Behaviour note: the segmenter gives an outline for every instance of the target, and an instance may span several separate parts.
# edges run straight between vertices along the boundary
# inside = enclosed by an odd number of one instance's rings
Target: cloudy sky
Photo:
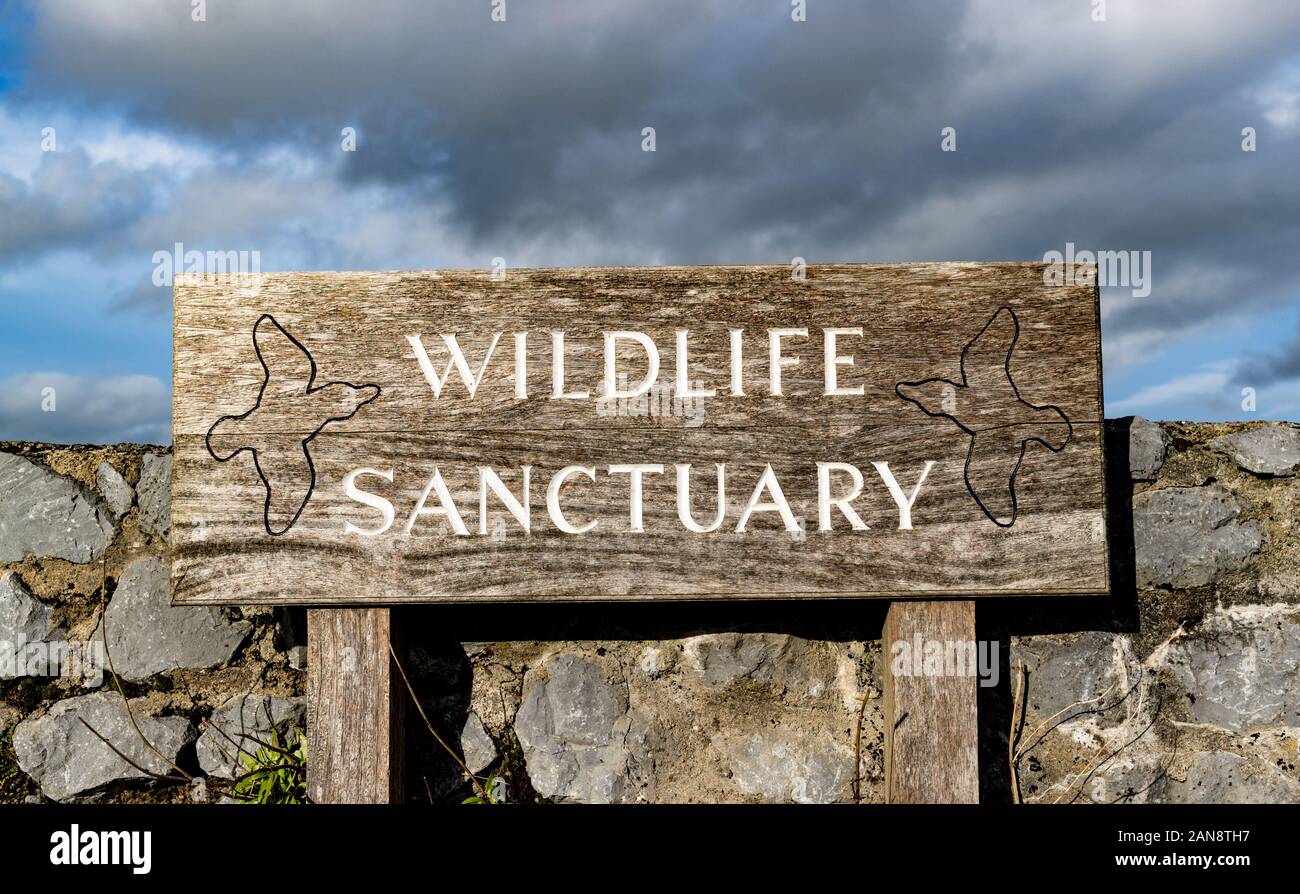
[[[611,264],[870,262],[941,259],[1035,260],[1072,242],[1081,249],[1151,252],[1151,294],[1103,290],[1107,414],[1172,419],[1300,418],[1300,1],[1288,0],[1108,0],[1098,22],[1097,0],[806,0],[806,22],[793,22],[791,0],[505,0],[506,21],[493,22],[494,0],[0,0],[0,438],[103,442],[169,440],[170,288],[153,285],[155,251],[258,250],[263,270],[487,267],[499,255],[512,267]],[[942,152],[941,131],[955,127],[957,152]],[[656,152],[641,151],[645,126],[656,128]],[[356,129],[356,152],[344,152],[344,128]],[[1242,151],[1245,127],[1255,128],[1255,152]],[[1255,409],[1243,409],[1242,388],[1255,389]]]

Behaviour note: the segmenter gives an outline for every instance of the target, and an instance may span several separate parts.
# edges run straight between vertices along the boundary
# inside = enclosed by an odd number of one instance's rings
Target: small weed
[[[507,779],[495,774],[491,774],[487,778],[482,788],[482,794],[477,793],[463,800],[461,804],[487,804],[494,805],[506,802]]]
[[[243,751],[239,754],[239,760],[247,772],[235,780],[230,796],[247,803],[260,804],[299,804],[307,802],[306,781],[307,737],[302,729],[296,728],[290,736],[291,742],[286,748],[275,729],[270,732],[270,742],[262,742],[255,753]]]

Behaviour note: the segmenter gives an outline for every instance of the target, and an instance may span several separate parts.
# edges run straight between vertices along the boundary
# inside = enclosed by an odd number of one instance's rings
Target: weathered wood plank
[[[1104,531],[1104,496],[1086,470],[1098,447],[1099,427],[1080,428],[1058,462],[1024,474],[1019,518],[1012,533],[989,522],[965,490],[962,446],[950,444],[926,479],[925,499],[914,507],[912,530],[899,530],[899,510],[865,455],[833,438],[771,439],[755,449],[771,464],[802,530],[789,533],[774,513],[755,514],[742,535],[734,531],[764,463],[727,461],[727,506],[723,528],[709,535],[684,530],[677,516],[674,461],[692,464],[692,506],[702,522],[716,512],[715,463],[730,460],[731,441],[723,435],[664,432],[644,438],[641,458],[665,464],[666,474],[645,477],[641,533],[631,533],[627,476],[602,474],[611,463],[632,461],[622,444],[587,433],[496,433],[488,445],[461,445],[454,436],[390,436],[373,456],[376,467],[414,470],[391,483],[375,478],[373,490],[397,506],[399,528],[421,495],[436,459],[470,536],[458,538],[441,518],[420,519],[410,536],[393,537],[377,561],[368,542],[343,534],[344,521],[366,526],[379,522],[379,513],[348,500],[337,485],[317,488],[312,511],[295,527],[291,547],[277,539],[248,537],[246,506],[260,499],[260,487],[227,463],[206,479],[190,466],[210,464],[200,444],[187,437],[176,444],[178,490],[174,505],[202,506],[204,515],[179,514],[173,524],[202,532],[173,548],[180,574],[176,594],[182,602],[227,601],[236,593],[247,602],[349,600],[338,584],[358,566],[369,566],[357,602],[475,601],[549,596],[580,600],[636,593],[657,598],[701,598],[739,593],[761,598],[802,595],[867,596],[974,593],[1095,593],[1106,588],[1105,553],[1095,548]],[[855,507],[870,530],[855,532],[839,517],[832,537],[818,533],[816,459],[833,456],[864,469],[865,483]],[[520,466],[531,465],[533,530],[528,535],[495,498],[488,503],[487,536],[481,535],[476,465],[494,466],[513,493],[521,493]],[[561,534],[549,521],[544,503],[547,480],[558,467],[579,460],[602,470],[593,483],[581,478],[567,486],[563,512],[573,521],[596,520],[599,527],[586,537]],[[903,432],[901,442],[879,441],[903,489],[909,490],[925,464]],[[325,462],[317,468],[322,480],[341,480],[347,469]],[[1047,495],[1068,505],[1064,511],[1040,503]],[[363,449],[340,449],[342,459]],[[291,594],[277,582],[292,581]]]
[[[979,803],[977,681],[975,675],[895,673],[896,644],[902,644],[904,663],[919,644],[935,643],[946,649],[958,644],[975,644],[975,603],[968,601],[900,601],[891,604],[882,635],[884,695],[886,801],[893,803]]]
[[[314,803],[396,803],[402,799],[404,740],[402,730],[405,696],[394,670],[389,649],[393,634],[390,610],[353,608],[345,609],[315,609],[308,612],[308,792]]]
[[[254,286],[201,278],[179,279],[176,290],[175,480],[173,502],[175,592],[178,603],[262,602],[348,604],[442,601],[839,597],[1108,592],[1096,287],[1044,285],[1042,265],[927,264],[811,267],[806,282],[791,282],[788,267],[740,267],[511,271],[503,283],[482,272],[268,274]],[[676,331],[689,330],[689,382],[718,395],[684,400],[658,391],[643,401],[553,400],[552,331],[565,331],[564,391],[600,392],[604,375],[602,332],[642,331],[657,344],[665,389],[676,380]],[[818,463],[847,463],[862,473],[864,486],[851,503],[867,531],[832,506],[830,530],[820,530]],[[438,377],[450,362],[441,335],[455,333],[473,376],[495,333],[502,333],[474,394],[454,372],[436,398],[408,335],[418,335]],[[689,463],[693,518],[707,525],[716,507],[715,464],[728,466],[723,524],[707,534],[690,530],[679,518],[675,465]],[[479,467],[490,467],[521,501],[524,466],[531,471],[528,533],[493,492],[481,526]],[[457,537],[445,517],[423,516],[405,531],[436,467],[467,533]],[[760,512],[736,528],[769,464],[789,505],[795,530],[776,512]],[[596,469],[596,478],[574,477],[558,491],[565,518],[598,526],[585,534],[563,534],[548,505],[547,482],[573,464]],[[658,463],[664,472],[644,477],[641,531],[633,531],[630,479],[610,466]],[[825,328],[862,329],[836,340],[838,387],[862,386],[862,394],[827,395]],[[393,507],[393,522],[373,537],[385,516],[344,491],[348,473],[360,468],[377,469],[356,484]],[[780,395],[771,394],[770,328],[807,328],[809,335],[784,339]],[[905,531],[900,507],[875,463],[885,463],[905,496],[932,462]],[[646,372],[644,349],[626,344],[614,359],[633,384]],[[732,330],[742,330],[741,395],[733,395]],[[829,496],[847,492],[848,471],[837,470]],[[528,332],[527,350],[516,358],[516,332]],[[516,368],[525,372],[527,398],[517,394]]]
[[[646,418],[601,414],[598,401],[551,401],[552,330],[565,331],[566,388],[597,394],[603,373],[602,331],[642,330],[653,336],[661,354],[661,381],[670,382],[676,370],[674,332],[689,327],[689,379],[721,393],[704,405],[707,428],[807,424],[809,418],[887,425],[916,421],[917,408],[894,395],[895,383],[936,376],[960,380],[961,349],[1001,306],[1015,309],[1022,324],[1011,371],[1025,401],[1058,405],[1073,422],[1102,420],[1096,373],[1100,345],[1094,289],[1043,285],[1042,265],[936,264],[812,267],[805,282],[792,282],[786,267],[603,269],[513,271],[500,283],[482,271],[322,274],[262,274],[258,288],[236,288],[217,278],[179,277],[176,283],[174,432],[204,435],[218,416],[244,412],[255,400],[264,376],[251,351],[251,332],[260,315],[269,312],[317,358],[327,379],[381,384],[385,395],[364,413],[331,427],[331,432],[567,428],[638,429]],[[458,379],[435,401],[404,336],[419,333],[440,373],[446,357],[437,334],[455,332],[475,369],[497,331],[503,332],[482,384],[472,399]],[[843,337],[839,343],[856,361],[839,374],[843,384],[868,388],[863,400],[827,399],[823,392],[822,326],[864,327],[863,337]],[[782,369],[783,396],[768,395],[768,328],[808,327],[809,337],[785,339],[786,351],[801,363]],[[729,330],[742,328],[745,396],[730,397]],[[527,377],[530,399],[519,401],[514,395],[514,332],[528,332]],[[620,350],[630,381],[646,372],[639,348]],[[276,421],[275,431],[311,431],[317,423],[293,416]],[[693,416],[660,417],[659,425],[685,427]]]

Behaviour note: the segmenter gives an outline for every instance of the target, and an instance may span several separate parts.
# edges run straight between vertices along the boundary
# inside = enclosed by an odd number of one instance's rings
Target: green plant
[[[468,797],[460,803],[465,804],[486,804],[493,805],[504,803],[505,784],[506,780],[497,774],[490,774],[481,788],[481,792]]]
[[[236,780],[231,791],[231,796],[246,803],[263,804],[298,804],[307,802],[306,784],[307,738],[303,730],[298,727],[290,736],[291,741],[287,746],[281,742],[278,732],[272,729],[269,742],[252,739],[259,747],[255,753],[242,749],[238,759],[247,771]]]

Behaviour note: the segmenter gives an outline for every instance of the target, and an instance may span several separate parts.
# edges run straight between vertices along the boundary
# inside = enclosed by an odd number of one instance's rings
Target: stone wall
[[[1007,739],[1015,735],[1019,789],[1027,802],[1300,801],[1300,482],[1300,427],[1280,424],[1201,425],[1124,419],[1107,424],[1114,598],[985,600],[978,610],[979,637],[998,644],[998,685],[980,689],[982,798],[994,802],[1014,797]],[[408,672],[431,715],[476,772],[501,775],[512,799],[605,802],[870,801],[881,800],[881,627],[886,605],[869,601],[808,604],[422,607],[399,610]],[[164,449],[133,446],[69,447],[0,443],[0,800],[218,801],[237,769],[222,735],[285,733],[304,723],[305,615],[301,610],[172,608],[165,569],[170,458]],[[467,793],[451,762],[411,713],[408,728],[408,799],[454,801]],[[107,652],[132,711],[110,682],[67,660],[57,669],[38,659],[93,652],[106,627]],[[135,724],[162,756],[143,745]]]

